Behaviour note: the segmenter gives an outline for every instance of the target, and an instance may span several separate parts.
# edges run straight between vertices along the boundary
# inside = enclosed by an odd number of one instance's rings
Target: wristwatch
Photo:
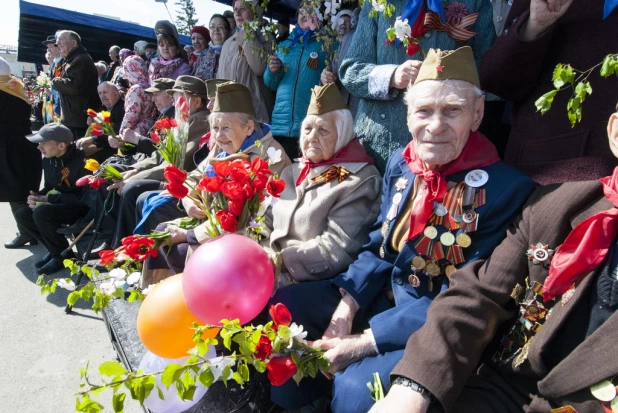
[[[392,383],[394,385],[399,385],[407,387],[418,393],[426,399],[430,404],[433,400],[433,395],[424,387],[410,379],[401,376],[397,376]]]

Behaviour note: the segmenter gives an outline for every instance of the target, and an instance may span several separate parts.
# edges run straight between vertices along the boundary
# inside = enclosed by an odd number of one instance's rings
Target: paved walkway
[[[74,314],[66,316],[64,309],[68,292],[60,289],[54,294],[42,297],[39,287],[34,284],[37,278],[34,262],[46,252],[42,245],[9,251],[0,245],[0,399],[0,411],[4,413],[69,413],[75,411],[75,394],[79,389],[79,368],[84,367],[89,359],[91,368],[95,368],[104,361],[115,359],[115,353],[100,315],[96,314],[81,302],[76,306]],[[15,236],[15,225],[8,203],[0,203],[0,240],[3,244]],[[138,403],[132,401],[128,395],[124,413],[136,413],[142,411]],[[104,406],[111,406],[111,392],[105,392],[98,399]],[[54,276],[69,276],[66,271]],[[110,412],[114,410],[110,407],[103,411]]]

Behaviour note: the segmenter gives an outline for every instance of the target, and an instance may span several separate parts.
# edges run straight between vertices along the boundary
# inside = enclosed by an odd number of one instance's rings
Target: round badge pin
[[[465,182],[468,186],[476,188],[481,187],[487,183],[489,178],[488,173],[483,170],[478,169],[469,172],[465,177]]]
[[[427,238],[431,239],[435,239],[438,235],[438,232],[436,228],[432,226],[429,226],[424,229],[424,234]]]
[[[448,213],[448,211],[444,205],[445,204],[439,203],[437,203],[434,208],[434,212],[436,215],[441,217],[447,215]]]
[[[443,246],[448,246],[446,247],[453,245],[455,242],[455,236],[450,232],[444,232],[440,237],[440,241]]]
[[[393,205],[399,205],[401,202],[403,198],[403,194],[401,192],[397,192],[393,197],[392,202]]]
[[[412,287],[416,288],[420,285],[420,281],[418,277],[414,274],[413,274],[408,277],[408,281]]]
[[[318,53],[315,51],[314,51],[310,53],[310,58],[315,59],[319,58],[318,57]]]
[[[533,254],[535,259],[538,261],[542,262],[546,261],[549,257],[549,254],[547,250],[543,249],[536,249]]]
[[[468,210],[463,213],[462,218],[463,222],[467,223],[468,224],[474,222],[477,216],[476,212],[472,210]]]

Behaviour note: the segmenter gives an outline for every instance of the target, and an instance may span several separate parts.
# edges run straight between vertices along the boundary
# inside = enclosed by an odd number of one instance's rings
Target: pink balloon
[[[271,295],[274,283],[274,275],[271,261],[267,253],[254,241],[244,236],[233,234],[227,234],[209,241],[201,246],[191,255],[184,269],[183,281],[183,294],[188,307],[195,317],[205,324],[218,324],[223,319],[240,319],[241,324],[249,322],[263,310]]]

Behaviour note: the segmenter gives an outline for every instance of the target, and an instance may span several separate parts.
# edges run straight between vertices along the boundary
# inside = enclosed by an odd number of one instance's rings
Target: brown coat
[[[516,284],[525,285],[525,277],[529,275],[531,281],[543,283],[548,273],[548,268],[528,260],[525,250],[540,242],[554,249],[560,245],[575,226],[587,218],[612,206],[603,196],[602,187],[598,181],[588,181],[539,188],[531,197],[521,216],[509,231],[507,237],[486,262],[479,261],[453,274],[450,288],[438,296],[430,308],[425,326],[409,338],[404,356],[391,374],[411,378],[429,389],[447,411],[477,413],[550,412],[552,408],[571,405],[580,413],[600,413],[604,411],[589,391],[589,387],[618,373],[618,357],[614,357],[618,337],[618,314],[614,314],[571,353],[550,369],[546,363],[548,354],[555,354],[562,341],[555,339],[582,297],[589,292],[595,272],[588,274],[578,285],[572,298],[563,305],[558,298],[550,316],[531,342],[527,360],[517,367],[508,363],[499,368],[483,363],[483,352],[494,336],[499,337],[498,328],[513,317],[517,310],[510,295]],[[421,348],[432,351],[414,351]]]
[[[287,185],[280,197],[267,212],[266,219],[270,229],[263,234],[270,239],[264,242],[275,252],[281,251],[284,263],[291,276],[297,281],[313,281],[331,278],[345,270],[356,258],[360,249],[369,239],[367,229],[375,222],[380,208],[381,176],[375,167],[366,163],[338,163],[352,173],[342,183],[335,179],[327,183],[314,184],[308,176],[298,187],[294,185],[302,169],[299,163],[288,166],[280,175]]]
[[[520,41],[518,33],[529,17],[530,0],[514,0],[503,34],[499,36],[488,53],[484,56],[480,70],[481,82],[483,89],[513,102],[512,127],[504,159],[508,163],[519,168],[539,183],[545,184],[596,179],[610,174],[617,162],[609,150],[606,132],[607,120],[614,111],[618,94],[618,83],[615,78],[601,79],[598,67],[589,78],[593,91],[583,105],[583,115],[581,123],[572,128],[567,118],[566,107],[572,92],[565,90],[556,96],[551,110],[543,116],[537,112],[534,103],[543,94],[552,90],[552,73],[557,63],[571,63],[575,69],[585,70],[601,62],[607,53],[615,53],[615,46],[618,42],[618,10],[614,10],[606,20],[602,20],[604,0],[575,0],[562,18],[542,36],[531,42]]]

